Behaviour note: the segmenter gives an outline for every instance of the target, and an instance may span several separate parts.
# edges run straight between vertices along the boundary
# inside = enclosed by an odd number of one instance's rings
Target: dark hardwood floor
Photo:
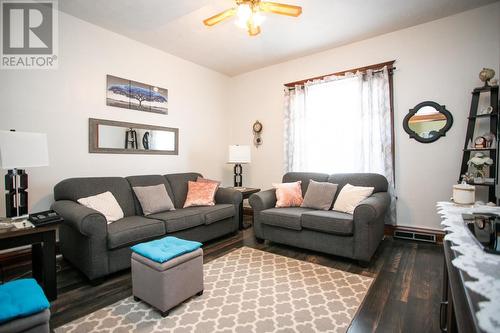
[[[353,333],[364,332],[440,332],[438,319],[441,294],[443,259],[442,245],[390,239],[383,240],[369,266],[361,268],[355,261],[273,243],[256,244],[253,237],[253,229],[250,228],[233,236],[210,242],[204,246],[206,263],[239,247],[248,246],[277,254],[376,278],[348,331]],[[84,276],[63,259],[58,257],[58,299],[52,303],[51,310],[52,314],[51,325],[54,328],[114,303],[131,295],[131,277],[129,271],[120,272],[110,276],[101,284],[97,286],[90,285]],[[4,268],[5,280],[30,275],[30,262],[25,262]]]

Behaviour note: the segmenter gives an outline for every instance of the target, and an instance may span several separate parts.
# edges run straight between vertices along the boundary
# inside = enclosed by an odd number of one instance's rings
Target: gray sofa
[[[54,187],[55,202],[51,207],[65,219],[59,228],[60,248],[63,256],[87,276],[92,281],[114,272],[131,267],[131,251],[129,247],[134,244],[170,235],[185,239],[203,242],[238,231],[239,206],[242,200],[242,194],[234,189],[219,188],[215,196],[216,206],[182,208],[187,195],[187,181],[196,181],[199,173],[181,173],[177,174],[133,176],[124,178],[118,177],[74,178],[63,180]],[[164,184],[176,210],[144,216],[140,204],[132,190],[132,186],[148,186]],[[76,202],[80,198],[95,195],[109,190],[116,198],[124,213],[124,218],[108,225],[103,215]]]
[[[324,211],[298,207],[284,208],[274,208],[276,203],[275,189],[260,192],[252,195],[249,200],[254,212],[254,227],[255,235],[258,241],[269,240],[284,244],[350,258],[358,260],[361,264],[366,265],[373,255],[383,237],[385,214],[390,205],[390,196],[387,191],[388,185],[386,178],[378,174],[361,173],[343,174],[298,173],[288,173],[283,176],[283,182],[289,182],[302,181],[302,195],[306,193],[310,179],[320,182],[331,182],[339,185],[334,201],[343,187],[347,183],[357,186],[370,186],[375,188],[373,194],[358,205],[352,214],[333,211]]]

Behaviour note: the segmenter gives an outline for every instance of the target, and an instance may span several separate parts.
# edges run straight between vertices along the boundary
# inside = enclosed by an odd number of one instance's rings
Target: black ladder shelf
[[[471,153],[484,152],[488,152],[491,159],[493,159],[494,163],[490,168],[489,177],[495,179],[494,183],[479,183],[469,182],[469,184],[479,186],[487,186],[489,195],[488,196],[488,201],[496,202],[495,195],[495,187],[497,176],[497,149],[498,144],[493,147],[483,148],[472,148],[468,146],[469,141],[474,142],[474,131],[477,119],[481,119],[485,118],[490,120],[490,132],[494,134],[497,142],[498,143],[499,121],[498,112],[499,98],[498,100],[499,87],[486,85],[479,88],[475,88],[472,93],[472,98],[465,141],[464,145],[462,162],[461,167],[461,171],[459,177],[459,182],[461,182],[461,176],[468,172],[468,162],[471,156]],[[477,114],[479,104],[480,94],[490,92],[490,104],[492,108],[492,112],[489,114]]]

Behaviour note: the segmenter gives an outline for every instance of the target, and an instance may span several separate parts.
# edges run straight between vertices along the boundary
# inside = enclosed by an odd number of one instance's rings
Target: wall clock
[[[257,120],[253,125],[254,141],[254,145],[257,147],[261,145],[262,144],[262,140],[261,135],[263,129],[263,125]]]

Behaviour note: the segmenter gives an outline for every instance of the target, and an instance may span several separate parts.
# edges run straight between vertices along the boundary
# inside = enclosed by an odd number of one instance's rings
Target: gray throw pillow
[[[142,208],[144,215],[148,215],[164,211],[175,210],[174,205],[166,190],[165,186],[163,184],[159,184],[159,185],[139,187],[133,187],[134,192]]]
[[[333,202],[338,186],[338,184],[334,184],[327,182],[317,182],[313,180],[310,180],[303,202],[300,207],[308,208],[312,208],[322,210],[329,210]]]

